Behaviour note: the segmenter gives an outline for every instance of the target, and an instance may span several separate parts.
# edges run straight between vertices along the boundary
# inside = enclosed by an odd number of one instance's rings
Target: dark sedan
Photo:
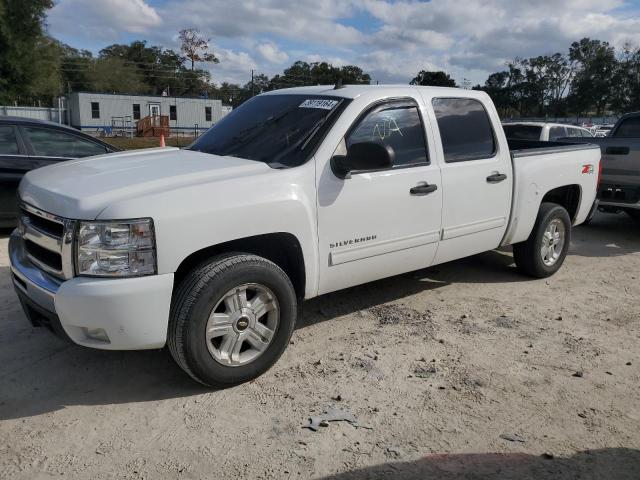
[[[0,116],[0,227],[11,227],[16,224],[17,216],[17,208],[16,193],[19,182],[28,171],[62,161],[113,152],[119,149],[100,140],[69,127],[55,123],[17,117]]]

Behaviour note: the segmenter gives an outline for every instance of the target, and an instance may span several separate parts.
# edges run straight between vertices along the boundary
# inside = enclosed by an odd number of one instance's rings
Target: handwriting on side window
[[[378,139],[382,141],[388,138],[397,133],[401,136],[403,136],[403,134],[395,119],[391,117],[384,117],[381,122],[376,123],[373,129],[372,136],[372,140]]]

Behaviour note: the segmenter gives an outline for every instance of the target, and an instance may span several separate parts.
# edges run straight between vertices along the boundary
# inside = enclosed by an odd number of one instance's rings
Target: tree
[[[191,63],[191,69],[193,72],[194,68],[195,62],[200,62],[219,63],[219,60],[213,52],[208,52],[210,39],[205,39],[200,36],[198,29],[190,28],[192,29],[184,29],[179,31],[179,38],[181,42],[181,51]]]
[[[432,86],[456,87],[456,82],[446,73],[442,71],[428,71],[422,70],[412,79],[410,83],[411,85]]]
[[[577,113],[588,113],[594,108],[597,115],[602,115],[611,97],[612,92],[611,83],[616,67],[615,49],[606,42],[584,38],[577,42],[573,42],[569,50],[569,58],[576,63],[576,72],[571,85],[571,102]]]
[[[100,58],[93,63],[87,75],[93,91],[112,93],[141,93],[139,94],[151,93],[152,86],[145,84],[140,70],[129,64],[122,59],[114,57]]]
[[[44,26],[45,11],[53,7],[53,0],[0,0],[0,103],[7,103],[18,100],[27,101],[44,100],[48,101],[60,92],[59,76],[57,72],[58,64],[58,57],[55,43],[45,35]]]

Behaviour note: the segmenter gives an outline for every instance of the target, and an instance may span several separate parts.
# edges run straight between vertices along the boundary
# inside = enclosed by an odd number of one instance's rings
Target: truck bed
[[[555,188],[569,185],[577,189],[576,193],[581,198],[591,199],[595,198],[600,151],[598,146],[593,144],[552,142],[546,142],[533,140],[507,139],[512,161],[514,181],[511,218],[502,245],[508,245],[526,240],[533,227],[540,204],[544,195]],[[580,208],[571,215],[572,225],[581,224],[591,210],[592,200],[580,203]]]
[[[512,158],[533,156],[542,155],[547,155],[555,153],[569,152],[599,148],[595,143],[571,142],[562,142],[530,140],[514,139],[507,138],[507,142],[512,156]],[[584,139],[588,141],[593,139]]]

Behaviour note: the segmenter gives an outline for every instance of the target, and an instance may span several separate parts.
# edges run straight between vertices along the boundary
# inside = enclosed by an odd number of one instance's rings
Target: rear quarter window
[[[636,117],[629,118],[623,121],[616,131],[614,135],[616,137],[640,138],[640,116]]]
[[[482,103],[475,99],[459,98],[433,98],[432,103],[436,116],[446,163],[484,159],[492,157],[496,154],[496,144],[494,134],[489,117]]]

